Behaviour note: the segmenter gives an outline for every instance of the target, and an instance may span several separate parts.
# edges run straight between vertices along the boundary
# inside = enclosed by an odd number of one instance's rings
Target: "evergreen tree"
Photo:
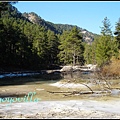
[[[76,65],[77,63],[82,64],[83,60],[83,54],[84,48],[82,44],[82,38],[80,34],[80,32],[75,26],[69,33],[65,32],[64,31],[63,38],[62,40],[61,38],[61,45],[59,47],[60,51],[61,50],[59,54],[60,59],[63,61],[64,61],[65,64],[69,64],[73,63],[71,64]]]
[[[92,45],[87,44],[85,45],[84,58],[86,62],[84,63],[88,64],[92,64],[93,63],[92,58],[91,54],[92,56]]]
[[[1,19],[1,15],[2,11],[7,11],[8,9],[9,4],[16,4],[18,2],[9,2],[3,1],[5,2],[0,2],[0,17]]]
[[[58,62],[57,54],[59,53],[58,47],[59,45],[59,40],[57,36],[58,35],[54,35],[56,34],[52,31],[48,30],[47,34],[48,40],[48,53],[47,51],[48,55],[48,60],[49,64],[54,64]]]
[[[112,56],[117,54],[118,53],[117,49],[117,45],[115,41],[114,40],[114,36],[113,38],[110,24],[109,19],[106,18],[108,17],[106,17],[103,22],[103,27],[101,27],[101,34],[102,34],[99,40],[98,41],[97,45],[96,46],[96,61],[98,65],[102,67],[104,65],[110,62],[110,60]]]
[[[48,44],[47,33],[47,31],[46,33],[44,28],[37,27],[39,28],[36,30],[36,34],[33,41],[33,49],[35,53],[37,53],[39,61],[39,65],[43,65],[44,66],[46,64],[47,60],[46,58],[47,56],[48,45],[46,44]]]
[[[119,50],[120,48],[120,17],[117,23],[116,22],[116,27],[115,28],[116,32],[114,34],[116,35],[116,39],[117,39],[119,45],[118,46]]]
[[[110,21],[106,16],[102,22],[103,23],[103,27],[99,27],[101,28],[101,34],[104,36],[108,35],[112,36],[111,25]]]
[[[68,48],[66,47],[67,45],[66,38],[68,37],[69,33],[68,31],[64,31],[62,35],[60,37],[60,45],[58,47],[60,51],[58,55],[58,56],[60,60],[60,62],[62,62],[66,64],[70,63],[72,61],[69,59],[68,52],[67,54]]]

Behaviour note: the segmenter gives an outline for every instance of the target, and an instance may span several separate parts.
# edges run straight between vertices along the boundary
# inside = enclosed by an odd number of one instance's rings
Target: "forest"
[[[50,118],[101,118],[120,118],[120,17],[115,24],[115,29],[113,32],[111,29],[111,24],[110,20],[107,16],[101,21],[102,25],[100,28],[100,34],[97,34],[90,32],[86,29],[75,25],[63,24],[56,24],[45,20],[35,13],[34,12],[26,13],[28,12],[21,13],[14,5],[19,3],[17,2],[12,2],[0,2],[0,87],[0,111],[0,118],[43,118],[41,119]],[[94,68],[91,70],[90,65]],[[32,99],[33,96],[34,102]],[[88,67],[90,68],[88,71]]]
[[[101,35],[94,35],[93,41],[90,43],[85,42],[81,33],[81,30],[76,26],[72,27],[68,24],[66,28],[63,24],[56,25],[49,22],[45,22],[39,17],[32,22],[28,19],[27,20],[28,13],[22,13],[18,11],[16,7],[13,6],[13,4],[18,4],[15,2],[0,2],[0,49],[0,71],[9,70],[33,70],[54,69],[58,69],[60,65],[78,65],[93,64],[97,64],[103,71],[105,75],[108,72],[114,75],[120,76],[120,72],[118,72],[120,68],[120,19],[116,22],[115,27],[115,33],[111,32],[111,27],[110,20],[106,17],[102,20],[103,25],[101,28]],[[38,16],[34,13],[31,14]]]

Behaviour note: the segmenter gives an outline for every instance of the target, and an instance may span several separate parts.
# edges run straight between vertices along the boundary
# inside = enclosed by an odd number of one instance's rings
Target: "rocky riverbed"
[[[9,104],[0,104],[0,118],[47,118],[45,119],[54,118],[70,118],[68,119],[77,118],[101,118],[99,119],[108,118],[112,119],[115,118],[120,119],[120,101],[118,100],[104,101],[86,100],[68,100],[64,101],[45,101],[21,103],[14,103],[7,105]]]
[[[40,118],[44,119],[57,118],[67,118],[71,119],[76,118],[97,118],[102,119],[107,118],[114,119],[112,118],[120,119],[120,95],[118,94],[118,90],[117,90],[117,94],[113,94],[112,93],[108,96],[107,96],[103,94],[86,94],[80,95],[82,94],[74,95],[67,95],[67,96],[62,93],[54,93],[54,94],[47,91],[60,92],[64,92],[68,91],[70,92],[75,90],[84,92],[84,90],[88,91],[89,90],[90,92],[90,89],[84,85],[80,83],[74,83],[70,82],[70,83],[62,81],[40,81],[39,79],[33,78],[15,78],[16,84],[12,85],[13,84],[7,85],[1,85],[0,90],[0,117],[1,119],[6,118],[20,118],[18,119],[27,118]],[[26,97],[24,96],[31,92],[36,93],[33,97],[33,99],[37,98],[40,100],[32,102],[28,101],[26,103]],[[9,103],[4,103],[2,98],[4,98],[5,97],[18,97],[17,101],[12,102],[11,104]],[[86,84],[93,89],[93,90],[97,90],[93,88],[95,87],[95,84],[89,83],[87,84],[88,83],[84,81],[82,82]],[[119,82],[118,79],[115,83],[115,81],[110,81],[114,83],[114,87],[118,88],[119,86]],[[24,98],[24,100],[19,99],[20,97]],[[23,85],[21,82],[22,80],[24,83]],[[113,93],[116,93],[116,91],[113,91]],[[3,80],[1,83],[4,82]],[[8,82],[8,80],[5,81]]]

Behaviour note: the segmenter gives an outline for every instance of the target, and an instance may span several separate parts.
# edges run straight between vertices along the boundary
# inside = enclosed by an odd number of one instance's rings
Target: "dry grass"
[[[102,72],[103,77],[104,76],[111,77],[120,78],[120,57],[118,58],[117,59],[113,57],[111,60],[111,63],[110,64],[103,67]]]

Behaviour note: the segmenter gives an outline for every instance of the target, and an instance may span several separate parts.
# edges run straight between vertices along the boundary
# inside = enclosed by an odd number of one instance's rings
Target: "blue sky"
[[[110,21],[112,28],[112,29],[110,30],[115,31],[115,25],[118,20],[120,17],[120,2],[118,1],[100,1],[102,2],[94,1],[72,1],[65,1],[67,2],[61,1],[22,1],[18,1],[18,3],[14,5],[20,12],[35,12],[39,16],[45,20],[48,21],[55,23],[68,24],[76,25],[85,29],[86,29],[91,32],[95,33],[100,34],[101,29],[99,28],[103,25],[102,22],[105,17],[107,17]]]

